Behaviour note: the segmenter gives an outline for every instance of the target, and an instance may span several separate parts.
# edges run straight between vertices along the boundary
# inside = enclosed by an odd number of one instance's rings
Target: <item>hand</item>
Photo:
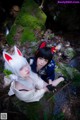
[[[66,79],[64,77],[60,77],[61,81],[64,81]]]
[[[52,80],[51,79],[47,81],[49,81],[49,84],[52,84]]]
[[[62,75],[57,78],[63,78],[64,80],[63,79],[64,83],[68,83],[70,81],[64,76]]]
[[[66,80],[66,77],[62,75],[57,78],[62,78],[62,81]]]
[[[50,84],[46,86],[49,91],[52,91],[56,88]]]

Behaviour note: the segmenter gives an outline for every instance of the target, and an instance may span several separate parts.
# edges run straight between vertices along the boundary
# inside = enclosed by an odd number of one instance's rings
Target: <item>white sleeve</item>
[[[4,85],[3,86],[4,88],[10,85],[11,83],[11,79],[6,76],[4,76]]]
[[[8,76],[4,76],[4,83],[3,87],[6,87],[10,85],[12,81],[18,81],[18,77],[16,76],[17,75],[11,74],[7,77]]]
[[[12,81],[18,81],[18,77],[14,74],[10,74],[12,75],[9,75],[9,77],[11,80]]]
[[[11,84],[10,89],[8,93],[9,96],[11,96],[15,94],[13,91],[14,84],[14,80]]]
[[[41,89],[47,86],[47,83],[38,76],[37,74],[33,73],[32,72],[32,76],[35,78],[32,78],[34,81],[36,88]]]
[[[46,91],[43,89],[39,89],[41,90],[37,90],[34,94],[32,98],[32,101],[39,101],[44,95]]]
[[[46,91],[45,89],[35,90],[35,89],[28,91],[20,91],[15,88],[15,82],[14,80],[11,84],[10,91],[9,89],[8,95],[10,96],[15,94],[16,97],[20,100],[26,102],[35,102],[40,100],[43,96]]]
[[[35,91],[36,90],[25,91],[27,92],[23,91],[19,91],[14,89],[15,90],[13,90],[17,98],[25,102],[35,102],[40,100],[43,96],[45,92],[45,90],[43,89]]]

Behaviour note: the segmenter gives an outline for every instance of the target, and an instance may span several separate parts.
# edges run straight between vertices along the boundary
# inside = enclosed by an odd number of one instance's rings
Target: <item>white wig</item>
[[[5,61],[4,68],[5,66],[5,69],[9,70],[13,73],[17,75],[21,75],[19,73],[20,68],[29,63],[27,62],[26,58],[24,58],[20,50],[15,46],[14,47],[14,55],[10,55],[9,53],[5,52],[3,52],[3,57]]]

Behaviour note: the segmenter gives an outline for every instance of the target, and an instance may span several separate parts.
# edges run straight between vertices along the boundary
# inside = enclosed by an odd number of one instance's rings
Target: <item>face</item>
[[[20,75],[25,78],[28,77],[29,77],[30,73],[30,66],[27,64],[23,66],[20,70]]]
[[[37,60],[37,66],[42,68],[43,67],[48,63],[48,60],[41,57],[40,56]]]

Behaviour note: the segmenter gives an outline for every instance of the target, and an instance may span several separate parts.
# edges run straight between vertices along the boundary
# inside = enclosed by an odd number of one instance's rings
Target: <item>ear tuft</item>
[[[12,61],[12,57],[6,53],[4,53],[4,58],[9,62],[11,59]]]
[[[22,56],[22,54],[20,50],[18,49],[17,48],[18,55]]]
[[[18,56],[23,56],[20,50],[15,46],[14,45],[15,54],[20,55]]]

